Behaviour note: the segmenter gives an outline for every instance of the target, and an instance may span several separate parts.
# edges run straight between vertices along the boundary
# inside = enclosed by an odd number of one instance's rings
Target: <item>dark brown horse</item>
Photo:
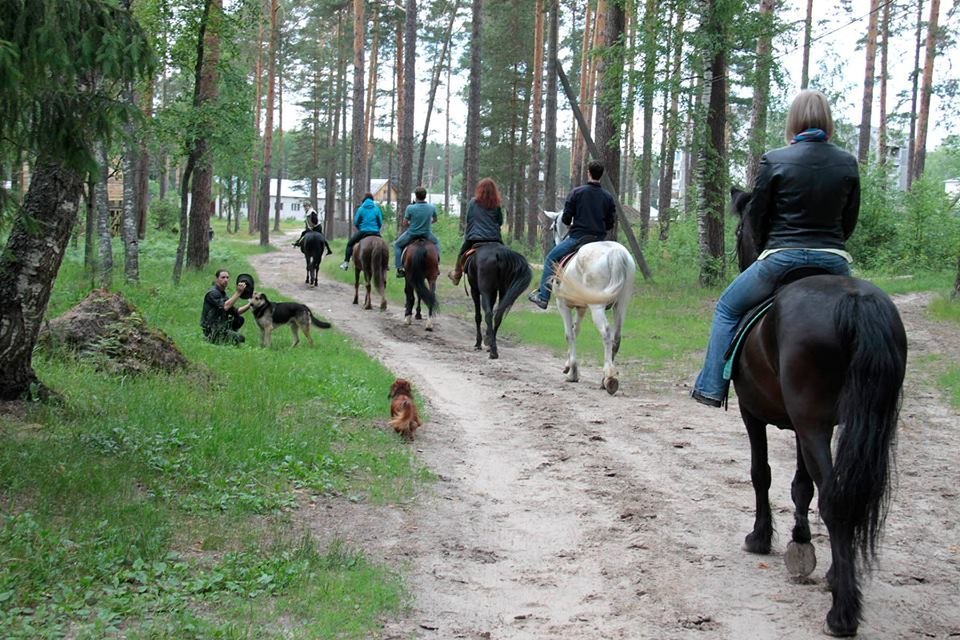
[[[464,266],[475,307],[476,337],[475,350],[482,350],[483,336],[481,332],[481,319],[485,318],[486,328],[486,341],[491,359],[498,359],[496,335],[502,320],[516,299],[528,286],[532,277],[532,272],[526,259],[518,253],[499,243],[492,242],[474,245],[476,251],[466,259]]]
[[[321,232],[313,230],[309,230],[304,233],[300,243],[300,248],[305,257],[306,265],[306,278],[305,283],[312,286],[317,286],[318,282],[318,271],[325,251],[329,256],[332,252],[325,237]]]
[[[403,255],[403,262],[405,273],[405,323],[409,325],[412,319],[414,302],[416,300],[416,320],[422,319],[421,310],[421,301],[428,306],[428,316],[425,328],[428,332],[433,330],[433,317],[440,306],[435,293],[437,279],[439,275],[439,258],[436,247],[429,239],[418,238],[407,246]]]
[[[747,336],[732,376],[751,447],[751,476],[757,502],[754,530],[746,536],[744,549],[752,553],[769,554],[773,527],[768,495],[771,481],[767,450],[766,426],[770,424],[795,432],[797,467],[792,486],[795,522],[785,558],[789,572],[795,575],[808,575],[815,564],[807,511],[817,486],[819,511],[829,533],[833,563],[825,576],[833,595],[824,631],[835,636],[855,636],[863,610],[857,569],[871,567],[889,503],[889,484],[907,352],[906,333],[896,308],[886,293],[864,280],[836,275],[813,275],[781,287],[770,310]],[[738,254],[741,271],[757,259],[757,250],[748,216],[742,216],[738,231]],[[733,191],[734,210],[740,216],[748,204],[749,194]],[[835,425],[840,425],[835,453],[830,450]]]
[[[355,269],[355,296],[352,304],[358,304],[361,272],[364,276],[366,292],[362,309],[371,309],[371,285],[375,286],[381,298],[380,309],[386,311],[387,303],[385,295],[386,276],[389,266],[389,247],[380,236],[372,235],[363,238],[353,247],[352,256]]]

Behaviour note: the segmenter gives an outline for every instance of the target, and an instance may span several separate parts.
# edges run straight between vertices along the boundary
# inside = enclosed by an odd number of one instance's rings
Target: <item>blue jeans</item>
[[[555,246],[547,253],[539,286],[539,297],[545,301],[549,301],[551,296],[550,280],[554,273],[554,265],[562,258],[573,251],[579,243],[579,239],[575,239],[568,236]]]
[[[431,232],[426,236],[415,236],[411,237],[408,230],[401,233],[394,242],[394,248],[395,268],[400,269],[402,265],[402,256],[404,248],[418,238],[428,238],[436,247],[439,261],[440,251],[440,246],[439,241]]]
[[[803,266],[820,267],[835,275],[850,275],[849,263],[841,256],[831,253],[801,249],[790,249],[771,254],[763,260],[756,261],[736,278],[726,289],[716,303],[703,369],[697,377],[694,389],[709,398],[720,400],[725,396],[728,383],[723,377],[724,361],[723,357],[735,334],[739,321],[748,311],[771,295],[780,276],[792,268]]]

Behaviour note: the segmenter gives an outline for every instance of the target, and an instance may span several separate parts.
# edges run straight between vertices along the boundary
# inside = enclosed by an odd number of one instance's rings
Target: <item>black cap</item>
[[[241,293],[240,298],[245,299],[249,299],[253,295],[255,286],[253,277],[249,274],[243,274],[237,275],[236,282],[238,285],[242,282],[246,284],[246,289]]]

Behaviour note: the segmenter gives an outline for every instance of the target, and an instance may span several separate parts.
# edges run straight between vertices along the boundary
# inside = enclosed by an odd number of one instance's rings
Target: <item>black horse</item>
[[[422,319],[421,308],[421,302],[427,305],[428,315],[425,331],[433,331],[433,317],[440,307],[436,294],[436,282],[439,275],[439,258],[436,247],[429,239],[419,238],[407,245],[402,257],[405,273],[405,322],[408,326],[412,322],[414,302],[416,302],[416,320]]]
[[[789,284],[778,290],[772,307],[747,336],[732,376],[751,447],[751,477],[757,502],[754,529],[746,536],[744,550],[761,554],[770,553],[773,528],[768,495],[771,479],[767,450],[766,426],[770,424],[795,432],[797,466],[792,485],[795,522],[785,558],[788,570],[795,575],[808,575],[815,565],[807,511],[817,485],[819,512],[829,532],[833,563],[826,576],[833,598],[823,631],[834,636],[855,636],[863,612],[857,565],[869,569],[876,555],[876,544],[882,531],[889,502],[889,486],[907,352],[905,331],[895,305],[884,292],[864,280],[836,275],[812,275]],[[739,267],[744,270],[757,259],[753,228],[744,212],[750,195],[732,190],[734,209],[741,219],[737,230]],[[835,424],[840,426],[835,455],[830,451]]]
[[[475,350],[482,350],[483,338],[481,331],[481,308],[486,322],[486,342],[492,359],[498,359],[496,334],[503,319],[516,299],[528,286],[532,278],[532,271],[526,259],[518,253],[499,243],[474,244],[475,252],[465,260],[465,269],[475,307],[475,318],[477,333]]]
[[[325,237],[321,232],[313,230],[307,230],[303,236],[300,246],[301,250],[305,257],[306,263],[306,278],[305,283],[308,285],[317,286],[318,282],[318,271],[324,252],[329,256],[332,252]]]

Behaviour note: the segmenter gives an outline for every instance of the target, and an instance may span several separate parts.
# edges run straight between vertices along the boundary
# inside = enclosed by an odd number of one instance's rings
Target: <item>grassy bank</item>
[[[174,239],[151,237],[141,245],[141,285],[118,287],[151,324],[166,332],[193,363],[188,373],[118,378],[99,373],[92,364],[38,351],[33,362],[40,379],[63,395],[59,403],[24,405],[0,418],[0,637],[101,637],[114,634],[137,638],[365,637],[384,614],[404,606],[402,582],[392,571],[371,564],[345,540],[322,546],[292,524],[303,495],[320,494],[370,502],[405,500],[428,477],[407,448],[380,427],[388,406],[384,394],[393,377],[335,330],[316,332],[317,348],[289,349],[290,334],[279,331],[273,349],[213,346],[200,339],[199,305],[216,265],[231,269],[232,276],[249,269],[244,257],[261,250],[247,240],[231,240],[219,231],[211,250],[211,273],[186,273],[179,287],[171,284]],[[91,285],[83,276],[81,251],[70,250],[55,286],[48,316],[55,316],[85,296]],[[254,344],[256,332],[250,321],[243,331]]]

